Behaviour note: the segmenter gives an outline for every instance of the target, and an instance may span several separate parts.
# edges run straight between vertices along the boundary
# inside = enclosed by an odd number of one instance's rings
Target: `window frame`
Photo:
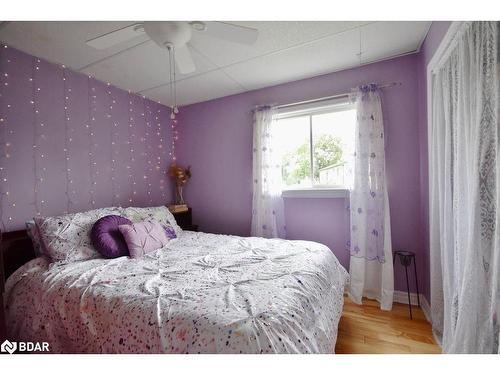
[[[344,186],[335,186],[314,184],[314,163],[313,140],[313,127],[312,116],[317,115],[331,113],[355,109],[354,103],[350,102],[348,96],[341,97],[317,103],[309,103],[283,107],[278,109],[276,116],[276,120],[288,119],[300,117],[309,117],[309,139],[310,151],[311,179],[311,186],[305,187],[298,187],[282,188],[282,198],[344,198],[349,196],[349,189]]]

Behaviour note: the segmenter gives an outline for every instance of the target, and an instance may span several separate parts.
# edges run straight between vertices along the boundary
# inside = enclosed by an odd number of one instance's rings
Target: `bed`
[[[69,262],[50,262],[43,256],[31,260],[19,268],[7,279],[5,291],[6,320],[9,338],[18,341],[47,341],[52,353],[334,353],[338,324],[342,312],[344,287],[349,276],[328,247],[315,242],[220,235],[187,231],[182,231],[167,246],[139,258],[120,257],[115,259],[96,258]]]

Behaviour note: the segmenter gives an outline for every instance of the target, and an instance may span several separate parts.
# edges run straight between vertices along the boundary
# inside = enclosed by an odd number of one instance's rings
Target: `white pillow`
[[[44,255],[42,244],[38,228],[36,225],[34,220],[30,220],[25,222],[28,237],[30,238],[33,244],[34,254],[35,252],[36,257],[38,257]]]
[[[174,217],[171,213],[166,206],[159,206],[157,207],[147,207],[143,208],[139,207],[130,207],[123,209],[123,216],[124,216],[133,222],[140,222],[152,220],[155,220],[164,226],[171,225],[175,232],[177,237],[182,233],[182,229],[178,226]]]
[[[50,217],[35,217],[34,220],[38,228],[41,239],[47,256],[49,256],[53,262],[61,261],[70,262],[95,258],[100,258],[101,256],[92,245],[90,235],[91,230],[95,222],[102,217],[109,215],[123,215],[123,209],[118,207],[96,209],[85,212],[68,214]]]

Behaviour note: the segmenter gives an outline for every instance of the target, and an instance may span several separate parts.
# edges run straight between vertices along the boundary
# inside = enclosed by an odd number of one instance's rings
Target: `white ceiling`
[[[341,70],[400,55],[418,51],[430,26],[430,22],[271,22],[231,22],[240,25],[258,29],[259,35],[257,42],[251,46],[237,44],[198,33],[189,41],[197,71],[187,75],[177,74],[177,88],[178,104],[185,105]],[[124,89],[139,93],[167,105],[171,105],[170,90],[168,82],[168,64],[167,51],[159,48],[144,35],[106,50],[97,50],[85,44],[86,40],[137,22],[5,22],[0,29],[0,41],[36,56],[54,62],[59,63]]]

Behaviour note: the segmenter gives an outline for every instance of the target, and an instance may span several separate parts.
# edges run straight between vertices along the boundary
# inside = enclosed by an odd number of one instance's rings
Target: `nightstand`
[[[178,225],[184,230],[194,231],[198,231],[198,225],[193,225],[192,220],[192,209],[188,207],[188,211],[181,212],[177,213],[172,213]]]

